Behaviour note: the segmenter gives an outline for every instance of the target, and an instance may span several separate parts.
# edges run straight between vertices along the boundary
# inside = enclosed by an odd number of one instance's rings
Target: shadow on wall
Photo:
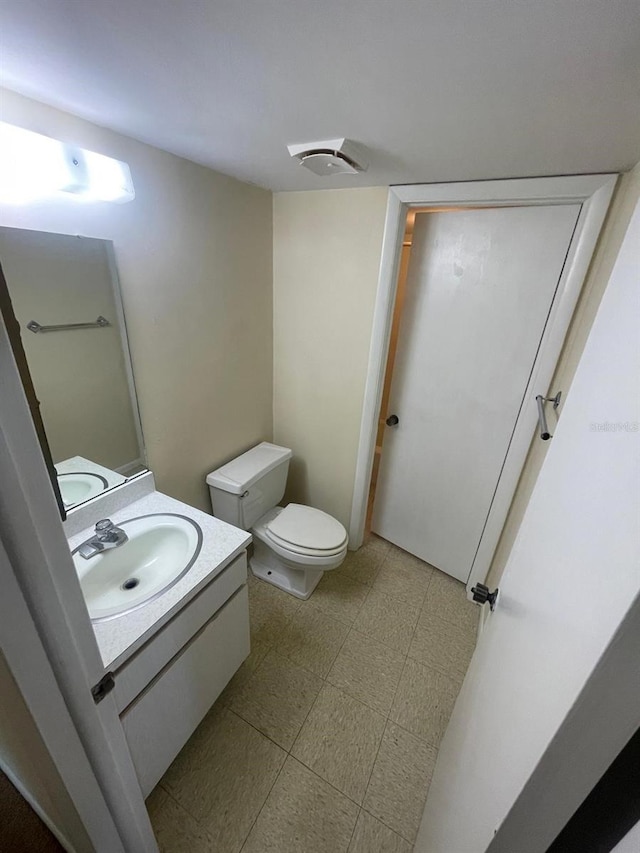
[[[307,463],[305,461],[294,456],[291,460],[290,464],[286,490],[283,502],[286,505],[292,502],[303,504],[310,504]]]
[[[27,802],[12,784],[4,773],[0,770],[0,848],[15,853],[26,853],[30,851],[38,853],[64,853],[64,849]]]

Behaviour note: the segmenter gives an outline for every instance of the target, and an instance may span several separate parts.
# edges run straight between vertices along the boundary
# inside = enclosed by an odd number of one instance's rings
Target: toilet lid
[[[295,547],[299,547],[319,551],[335,551],[343,547],[347,539],[347,532],[341,523],[331,516],[321,510],[298,504],[289,504],[278,516],[267,524],[267,533],[274,538]]]

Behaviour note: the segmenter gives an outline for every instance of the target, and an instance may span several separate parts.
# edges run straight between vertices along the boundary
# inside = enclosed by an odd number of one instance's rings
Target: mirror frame
[[[144,465],[145,470],[132,475],[134,477],[149,470],[146,448],[142,426],[137,390],[134,376],[130,345],[120,283],[116,261],[113,241],[100,238],[90,238],[80,235],[76,235],[81,239],[100,240],[105,246],[110,275],[115,308],[124,360],[124,365],[135,430],[138,441],[138,445],[141,456],[141,465]]]

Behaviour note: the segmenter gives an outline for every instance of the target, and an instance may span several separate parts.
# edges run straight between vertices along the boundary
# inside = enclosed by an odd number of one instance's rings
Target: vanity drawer
[[[245,551],[231,563],[163,627],[115,673],[115,684],[114,693],[119,714],[123,711],[160,671],[189,641],[211,618],[222,606],[247,580],[247,560]]]
[[[248,589],[244,585],[222,609],[163,671],[121,716],[121,720],[144,796],[150,793],[222,691],[232,676],[249,653]]]

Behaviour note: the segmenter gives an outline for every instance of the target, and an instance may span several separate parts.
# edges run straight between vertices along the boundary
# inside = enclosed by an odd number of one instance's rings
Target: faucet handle
[[[95,531],[98,533],[104,533],[110,530],[114,527],[113,522],[109,519],[102,519],[97,522],[95,526]]]

